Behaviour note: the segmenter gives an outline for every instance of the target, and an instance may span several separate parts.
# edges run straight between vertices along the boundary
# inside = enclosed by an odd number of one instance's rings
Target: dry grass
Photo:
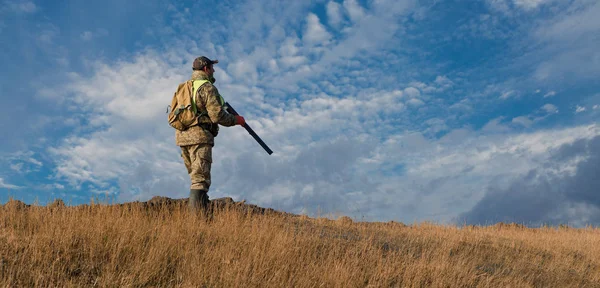
[[[140,205],[102,205],[26,207],[13,200],[0,209],[0,286],[88,287],[93,286],[126,287],[130,286],[179,287],[600,287],[600,229],[547,228],[529,229],[515,225],[499,225],[488,227],[454,227],[423,224],[408,226],[398,223],[356,223],[346,217],[337,220],[315,219],[275,213],[253,214],[235,204],[216,210],[211,221],[187,212],[182,203],[149,207]]]

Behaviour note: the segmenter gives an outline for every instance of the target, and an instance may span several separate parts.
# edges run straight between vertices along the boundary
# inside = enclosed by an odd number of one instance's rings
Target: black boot
[[[190,211],[195,212],[200,211],[200,210],[204,211],[208,208],[209,200],[207,193],[207,191],[199,189],[190,189],[189,205]]]

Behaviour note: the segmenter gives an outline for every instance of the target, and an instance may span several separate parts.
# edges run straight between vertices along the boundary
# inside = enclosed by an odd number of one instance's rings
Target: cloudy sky
[[[0,2],[0,136],[0,202],[5,203],[10,197],[29,203],[45,203],[59,197],[72,204],[88,203],[94,198],[123,202],[148,199],[156,195],[178,198],[188,197],[189,180],[165,112],[177,85],[190,77],[193,58],[202,55],[221,61],[216,67],[217,88],[275,152],[269,156],[240,126],[222,129],[214,149],[212,198],[227,196],[266,207],[311,215],[347,215],[357,220],[486,224],[502,221],[538,224],[600,225],[600,24],[600,3],[596,0],[490,0],[472,1],[426,0],[214,1],[49,1],[12,0]]]

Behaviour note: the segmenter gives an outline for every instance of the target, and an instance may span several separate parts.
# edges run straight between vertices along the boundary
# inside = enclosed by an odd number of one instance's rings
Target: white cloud
[[[29,1],[8,1],[4,4],[11,10],[18,13],[35,13],[38,9],[38,7],[33,2]]]
[[[443,91],[452,87],[454,84],[448,77],[444,76],[437,76],[435,80],[435,83],[439,86],[438,91]]]
[[[492,9],[506,13],[507,13],[510,11],[509,2],[506,0],[487,0],[488,4],[492,7]]]
[[[31,151],[19,151],[2,158],[2,160],[9,163],[9,168],[14,171],[21,174],[25,174],[38,171],[45,165],[41,161],[37,159],[35,153]]]
[[[421,92],[426,93],[424,94],[431,93],[436,93],[443,92],[450,89],[454,86],[454,82],[447,77],[439,75],[433,82],[428,85],[424,83],[415,81],[408,84],[412,87],[406,88],[410,90],[414,89],[413,91],[408,93],[412,97],[418,97]],[[414,92],[417,95],[412,96]]]
[[[85,31],[80,34],[80,39],[84,41],[90,41],[97,38],[103,37],[108,35],[110,33],[105,29],[101,28],[99,29],[95,29],[97,30],[93,32],[91,31]]]
[[[528,10],[536,8],[545,2],[550,2],[547,0],[514,0],[514,4],[518,7],[520,7],[526,10]]]
[[[44,29],[40,30],[37,37],[38,43],[39,41],[41,45],[54,45],[54,40],[60,33],[60,32],[59,28],[53,25],[50,25]]]
[[[532,125],[538,123],[559,112],[558,108],[554,105],[550,104],[545,104],[539,109],[533,112],[528,115],[521,116],[513,118],[511,122],[514,124],[520,125],[528,128],[534,126]]]
[[[521,125],[525,127],[529,127],[533,124],[534,120],[533,122],[529,117],[525,116],[520,116],[512,119],[512,123]]]
[[[575,112],[576,114],[579,113],[586,111],[586,108],[582,106],[577,105],[576,108]]]
[[[538,160],[548,161],[553,151],[566,144],[572,143],[579,139],[590,139],[600,134],[600,127],[596,125],[590,125],[554,131],[550,130],[531,133],[493,136],[488,136],[484,134],[478,135],[470,131],[465,135],[459,135],[454,142],[447,142],[440,151],[430,157],[436,157],[433,161],[424,161],[416,168],[409,170],[415,173],[430,173],[442,175],[446,174],[443,169],[458,173],[469,166],[474,165],[475,170],[488,176],[499,175],[506,173],[511,174],[513,169],[516,174],[524,173],[533,167],[537,166],[534,162]],[[512,165],[507,167],[499,168],[506,163],[502,161],[493,162],[504,156],[511,158],[525,157],[527,164],[523,166]],[[439,142],[444,143],[443,137]]]
[[[555,106],[551,104],[544,104],[546,105],[542,106],[542,110],[546,111],[546,112],[551,114],[558,113],[558,108]]]
[[[39,161],[33,158],[29,158],[28,160],[29,162],[34,164],[35,165],[40,167],[44,165]]]
[[[333,75],[347,73],[346,69],[339,69],[340,65],[351,63],[358,65],[361,58],[367,60],[370,55],[378,54],[387,49],[398,47],[400,40],[394,34],[400,29],[401,19],[405,18],[412,10],[411,2],[399,2],[379,1],[374,3],[373,10],[368,11],[360,10],[365,13],[363,18],[356,18],[357,22],[345,28],[331,46],[316,50],[310,47],[294,46],[295,52],[311,57],[312,63],[307,67],[299,67],[292,73],[272,75],[273,88],[290,93],[297,90],[300,78],[309,81],[323,75]],[[295,36],[289,36],[290,40],[279,47],[285,46],[294,41]],[[284,51],[289,49],[279,49],[280,54]],[[354,6],[351,0],[347,5]],[[385,25],[386,29],[380,29]]]
[[[472,110],[473,109],[469,99],[463,99],[449,106],[448,109],[456,111],[467,112]]]
[[[61,184],[57,183],[53,183],[51,184],[45,184],[40,187],[39,188],[43,190],[48,191],[64,190],[65,188],[65,186]],[[63,194],[62,197],[67,198],[66,195]]]
[[[298,38],[294,36],[295,37],[289,37],[285,39],[278,50],[279,54],[283,56],[293,56],[297,55],[300,51],[300,47],[298,47]]]
[[[586,3],[582,1],[572,3],[564,13],[556,14],[557,15],[538,27],[534,32],[534,36],[546,41],[564,41],[568,39],[575,39],[589,33],[596,33],[600,27],[600,20],[597,16],[600,11],[600,3],[596,1],[590,1]]]
[[[570,174],[578,162],[560,163],[551,158],[563,145],[573,143],[580,139],[590,139],[600,135],[600,127],[593,125],[559,130],[550,130],[519,134],[488,134],[467,130],[456,130],[437,141],[427,140],[410,134],[398,135],[379,145],[375,155],[381,155],[383,163],[405,163],[407,168],[405,175],[377,180],[380,184],[371,191],[385,191],[388,186],[390,190],[386,199],[395,203],[394,207],[410,207],[415,213],[427,218],[442,219],[452,218],[453,211],[462,210],[467,211],[482,197],[486,188],[492,186],[503,187],[516,177],[524,176],[535,167],[548,174]]]
[[[25,164],[21,163],[14,163],[16,164],[11,164],[10,166],[11,170],[13,170],[19,173],[22,173],[23,165]]]
[[[596,60],[590,61],[590,59],[600,59],[600,52],[586,44],[582,44],[569,50],[562,50],[554,55],[541,62],[536,68],[534,74],[534,78],[539,81],[544,81],[548,82],[560,77],[567,78],[572,81],[580,81],[590,79],[595,79],[596,75],[600,75],[600,66],[594,64]]]
[[[493,119],[486,123],[482,129],[483,132],[497,133],[498,132],[509,132],[511,128],[507,126],[502,124],[501,121],[505,118],[501,117],[500,117]]]
[[[419,97],[421,95],[419,90],[417,88],[413,87],[409,87],[404,89],[404,93],[409,97],[414,98]]]
[[[178,83],[185,79],[182,74],[166,64],[160,56],[150,53],[136,57],[133,63],[121,62],[112,67],[96,62],[96,74],[89,79],[73,75],[73,81],[62,94],[69,94],[73,95],[69,101],[77,106],[66,106],[71,111],[70,118],[85,117],[89,121],[102,123],[102,127],[110,127],[110,129],[97,131],[88,136],[77,136],[66,138],[61,146],[48,149],[57,162],[57,178],[68,180],[71,185],[78,187],[87,182],[99,185],[110,179],[116,179],[136,171],[130,168],[145,165],[158,169],[162,167],[167,171],[173,167],[172,161],[159,161],[165,158],[169,149],[163,141],[156,141],[155,137],[173,138],[163,118],[167,103],[174,90],[173,83]],[[153,79],[153,81],[142,81],[142,79]],[[143,104],[144,110],[138,109]]]
[[[326,45],[331,37],[331,36],[324,26],[320,22],[319,17],[310,12],[306,19],[306,25],[305,32],[303,36],[304,41],[309,44]]]
[[[283,57],[279,60],[283,67],[288,68],[293,67],[297,67],[308,62],[308,58],[304,56],[289,56],[287,57]]]
[[[539,59],[534,75],[537,80],[550,82],[556,79],[573,81],[596,80],[600,74],[600,66],[597,61],[600,57],[600,53],[597,48],[600,44],[600,39],[594,37],[600,29],[600,19],[596,16],[600,14],[600,1],[574,1],[561,8],[561,13],[556,13],[547,20],[540,21],[536,29],[532,31],[532,39],[536,41],[532,44],[541,47],[536,53],[534,58]]]
[[[19,189],[24,188],[19,186],[6,183],[5,183],[3,178],[1,176],[0,178],[0,188],[11,189]]]
[[[428,120],[424,122],[429,126],[424,132],[425,133],[435,133],[433,134],[443,131],[447,131],[449,128],[447,124],[446,124],[444,120],[437,118],[428,119]]]
[[[465,38],[471,38],[498,39],[507,39],[511,37],[511,32],[506,30],[506,27],[500,25],[502,17],[498,15],[485,13],[480,15],[477,17],[472,17],[465,23],[460,26],[453,32],[453,36],[462,41]]]
[[[512,15],[517,12],[521,10],[528,12],[533,11],[534,9],[551,2],[556,0],[487,0],[487,2],[493,10],[499,11],[507,15]]]
[[[366,13],[362,6],[355,0],[344,0],[343,5],[346,10],[347,15],[348,14],[350,18],[353,22],[357,22],[363,19],[364,18]]]
[[[600,109],[600,105],[594,105],[593,107],[593,111],[594,110]]]
[[[551,97],[556,95],[556,92],[555,91],[551,91],[547,93],[542,97],[545,98]]]
[[[421,100],[414,98],[413,98],[409,100],[408,99],[407,104],[408,104],[412,106],[418,107],[424,105],[424,102]]]
[[[516,92],[514,91],[505,91],[507,92],[503,92],[499,98],[499,99],[506,100],[512,97],[516,97]]]
[[[252,62],[245,59],[237,61],[227,66],[229,72],[230,70],[233,76],[239,79],[243,79],[248,80],[244,82],[257,82],[257,69],[256,64]]]
[[[88,41],[92,39],[93,37],[93,36],[92,32],[88,31],[84,31],[80,36],[81,39],[85,41]]]
[[[340,4],[336,2],[333,1],[329,1],[326,7],[327,16],[329,24],[332,26],[336,27],[342,23],[343,19],[342,11],[341,8],[342,8]]]

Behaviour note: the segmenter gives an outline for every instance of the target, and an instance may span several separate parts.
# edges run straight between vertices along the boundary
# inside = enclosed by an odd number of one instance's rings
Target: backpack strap
[[[193,86],[192,101],[194,113],[199,116],[202,116],[198,114],[196,100],[197,94],[200,87],[207,82],[210,82],[207,80],[193,80]]]
[[[193,89],[192,100],[193,108],[195,113],[198,114],[197,109],[196,102],[196,98],[198,91],[201,86],[207,82],[210,82],[207,80],[193,80]],[[225,107],[225,102],[223,98],[219,92],[218,96],[219,98],[218,99],[221,105],[221,106]],[[200,116],[202,115],[197,115]]]

